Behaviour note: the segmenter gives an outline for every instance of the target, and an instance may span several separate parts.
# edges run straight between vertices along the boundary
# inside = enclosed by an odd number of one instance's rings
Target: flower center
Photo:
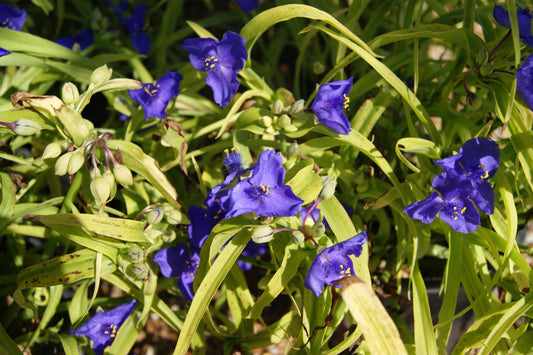
[[[350,101],[349,97],[345,94],[343,94],[344,100],[344,109],[348,109]]]
[[[9,29],[15,30],[15,26],[13,24],[10,20],[10,18],[6,18],[1,24],[1,26]]]
[[[457,206],[454,206],[453,211],[454,209],[454,220],[457,220],[458,219],[459,211],[462,216],[465,212],[467,208],[466,207],[466,206],[461,209],[461,211],[456,210],[458,209]]]
[[[343,264],[339,264],[339,276],[341,279],[347,277],[347,276],[351,276],[351,268],[349,267],[348,266],[346,270],[344,270],[344,266]]]
[[[262,191],[266,194],[270,193],[269,192],[269,190],[270,186],[268,184],[265,188],[265,186],[261,184],[260,187]]]
[[[157,94],[159,86],[161,85],[156,82],[155,82],[151,84],[146,84],[144,85],[144,89],[150,96],[154,96]]]
[[[111,324],[106,327],[104,331],[104,334],[110,338],[114,338],[116,336],[117,330],[117,326],[113,324]]]
[[[188,260],[185,261],[187,267],[185,271],[189,271],[189,275],[192,276],[193,276],[199,265],[200,264],[196,261],[191,259],[190,261]]]
[[[216,64],[217,61],[218,63],[218,59],[213,55],[212,56],[207,58],[204,60],[205,64],[206,70],[210,70],[214,68]]]

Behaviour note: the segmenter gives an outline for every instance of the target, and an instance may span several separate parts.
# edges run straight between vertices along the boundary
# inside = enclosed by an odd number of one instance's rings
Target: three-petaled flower
[[[261,153],[256,164],[251,170],[251,177],[243,179],[236,183],[231,189],[229,193],[229,206],[226,214],[226,218],[234,217],[246,213],[254,212],[259,216],[271,217],[294,216],[300,212],[303,201],[293,193],[291,187],[283,184],[285,174],[285,170],[282,166],[282,159],[280,155],[272,150],[266,150]]]
[[[530,4],[525,8],[521,8],[517,9],[517,17],[519,32],[519,36],[525,44],[529,46],[533,46],[533,37],[531,33],[531,22],[533,18],[532,13],[533,9]],[[509,13],[503,7],[496,5],[493,11],[493,16],[499,24],[507,28],[511,28]]]
[[[240,83],[237,79],[237,72],[243,69],[245,61],[247,60],[248,56],[244,38],[235,32],[227,31],[221,41],[210,38],[202,38],[186,39],[181,47],[189,53],[189,59],[192,65],[195,69],[209,72],[206,76],[206,83],[213,91],[214,101],[222,107],[227,106],[237,91]]]
[[[147,9],[145,4],[140,4],[135,7],[132,12],[132,16],[124,20],[124,22],[128,28],[130,35],[130,39],[131,43],[136,50],[140,53],[146,55],[149,53],[151,44],[148,35],[146,31],[146,23],[145,16]]]
[[[522,98],[528,107],[529,109],[533,111],[533,55],[530,55],[524,62],[517,71],[517,79],[516,86]]]
[[[331,285],[335,282],[352,275],[354,267],[352,261],[349,256],[353,255],[358,258],[361,254],[363,249],[363,244],[367,242],[366,232],[362,232],[347,240],[341,242],[325,249],[319,253],[312,263],[308,273],[304,281],[304,286],[315,293],[317,298],[322,294],[324,285]]]
[[[348,78],[350,79],[331,82],[320,86],[311,108],[315,114],[319,122],[330,128],[336,132],[341,134],[348,135],[351,130],[351,125],[343,110],[349,107],[349,99],[347,95],[350,91],[353,83],[353,77]]]
[[[453,228],[456,232],[468,233],[477,229],[480,223],[480,215],[476,207],[486,214],[492,214],[494,210],[494,192],[491,185],[487,180],[495,174],[499,166],[500,151],[496,143],[486,138],[478,137],[467,141],[461,148],[460,152],[453,156],[435,162],[445,171],[433,179],[432,186],[435,190],[426,199],[412,203],[402,211],[412,218],[430,224],[439,213],[442,220]]]
[[[84,324],[76,330],[70,331],[74,335],[81,335],[89,337],[94,343],[94,350],[97,355],[103,354],[105,349],[112,344],[117,332],[120,327],[135,308],[136,300],[132,300],[131,302],[124,304],[105,312],[98,312]]]
[[[161,79],[154,83],[143,83],[143,88],[139,89],[129,90],[130,97],[142,106],[144,111],[146,120],[151,117],[162,118],[166,118],[166,108],[171,99],[177,96],[179,92],[180,83],[182,79],[182,75],[177,72],[167,72]]]

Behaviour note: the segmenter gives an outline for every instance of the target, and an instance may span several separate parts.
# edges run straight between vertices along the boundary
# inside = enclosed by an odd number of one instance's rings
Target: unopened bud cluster
[[[167,203],[161,205],[157,205],[157,207],[148,209],[146,213],[146,222],[150,225],[158,224],[162,222],[164,218],[166,222],[171,225],[176,225],[182,223],[183,219],[183,214],[178,209]]]
[[[134,282],[137,281],[144,281],[148,279],[150,272],[149,266],[146,264],[144,254],[144,249],[137,245],[133,244],[128,247],[121,249],[119,255],[119,263],[125,274],[128,278]]]
[[[266,128],[266,133],[274,133],[280,130],[283,130],[287,132],[294,132],[298,129],[291,123],[294,116],[302,111],[304,107],[304,100],[299,100],[290,105],[285,105],[281,99],[277,99],[271,106],[272,116],[263,115],[259,118],[259,122],[262,126]]]

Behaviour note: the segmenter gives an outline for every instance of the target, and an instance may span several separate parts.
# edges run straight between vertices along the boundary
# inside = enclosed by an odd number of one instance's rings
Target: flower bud
[[[276,115],[277,115],[281,114],[284,108],[284,105],[281,99],[276,99],[274,103],[273,102],[271,111]]]
[[[29,119],[21,118],[14,122],[14,125],[13,130],[15,134],[23,136],[28,136],[33,135],[39,132],[40,132],[41,128],[40,124],[34,121]]]
[[[94,70],[90,78],[90,83],[96,86],[103,84],[103,83],[111,78],[112,73],[112,69],[108,69],[107,65],[104,64],[104,65]]]
[[[165,212],[166,221],[170,224],[174,225],[179,224],[182,220],[183,215],[182,214],[179,210],[173,210]]]
[[[84,162],[84,154],[82,150],[78,149],[78,150],[72,152],[71,158],[70,158],[67,166],[67,170],[70,175],[74,174],[83,166]]]
[[[323,235],[325,234],[325,227],[323,223],[321,222],[316,222],[312,227],[310,232],[311,236],[315,238],[319,238]]]
[[[335,192],[336,184],[337,184],[335,179],[331,179],[326,177],[321,191],[319,195],[324,200],[328,199],[333,196]]]
[[[305,237],[303,233],[300,231],[294,231],[292,234],[292,236],[294,240],[295,243],[300,244],[304,242],[305,241]]]
[[[289,110],[290,115],[293,116],[298,113],[302,111],[303,111],[305,101],[302,99],[295,101],[291,106]]]
[[[114,164],[113,169],[113,173],[115,180],[123,186],[127,188],[133,184],[133,179],[132,175],[131,170],[122,164]]]
[[[467,95],[467,101],[469,105],[471,105],[473,110],[478,110],[481,106],[482,102],[480,96],[472,92]]]
[[[146,281],[148,279],[150,271],[148,266],[143,262],[137,262],[139,263],[130,264],[127,266],[125,271],[126,275],[134,280]]]
[[[252,241],[256,243],[266,243],[272,240],[274,234],[273,229],[269,226],[265,225],[255,228],[254,230],[251,237]]]
[[[261,124],[265,127],[271,127],[272,123],[272,118],[269,116],[261,116],[259,119],[260,124]]]
[[[67,152],[58,158],[55,164],[55,175],[62,176],[66,174],[67,172],[69,162],[72,155],[72,152]]]
[[[291,125],[291,121],[290,117],[286,114],[284,114],[279,117],[278,124],[283,130]]]
[[[120,254],[128,261],[134,263],[140,262],[144,260],[144,249],[139,246],[135,244],[131,244],[128,248],[122,249],[120,250]]]
[[[62,100],[67,104],[75,104],[79,98],[79,93],[78,89],[76,85],[70,82],[68,82],[63,85],[62,90]]]
[[[164,216],[163,210],[161,208],[157,208],[148,212],[146,216],[146,222],[149,224],[156,224],[162,221],[162,220]]]
[[[323,73],[324,73],[325,69],[324,63],[323,65],[320,61],[315,61],[313,64],[313,72],[315,75],[319,75]]]
[[[287,154],[290,156],[297,156],[299,152],[299,147],[298,143],[295,142],[290,144],[287,150]]]
[[[494,66],[492,62],[487,62],[480,67],[479,71],[482,76],[486,76],[490,75],[493,71],[494,70]]]
[[[53,143],[48,144],[45,148],[42,155],[42,159],[50,159],[58,157],[61,153],[61,144],[60,144],[56,142],[51,142]]]
[[[95,204],[99,206],[105,204],[108,200],[111,194],[111,188],[109,184],[104,175],[100,175],[93,178],[90,183],[90,189],[93,196],[95,200]]]

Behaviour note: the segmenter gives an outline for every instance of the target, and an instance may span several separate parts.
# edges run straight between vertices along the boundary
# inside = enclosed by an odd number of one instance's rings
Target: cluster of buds
[[[171,225],[175,225],[179,224],[183,222],[183,216],[182,212],[174,207],[168,203],[164,203],[162,204],[156,204],[148,206],[141,211],[137,217],[137,220],[139,220],[142,214],[146,214],[146,222],[148,226],[152,226],[161,223],[165,219],[166,223]]]
[[[145,260],[145,250],[136,244],[132,244],[126,248],[121,249],[119,254],[118,261],[121,268],[126,276],[133,282],[138,281],[145,281],[149,279],[150,273],[150,269]]]
[[[272,116],[263,115],[259,119],[259,123],[266,128],[266,133],[274,133],[283,129],[286,132],[294,132],[298,130],[292,123],[293,117],[304,110],[304,100],[301,99],[290,105],[285,105],[281,99],[277,99],[270,107],[273,114]]]

